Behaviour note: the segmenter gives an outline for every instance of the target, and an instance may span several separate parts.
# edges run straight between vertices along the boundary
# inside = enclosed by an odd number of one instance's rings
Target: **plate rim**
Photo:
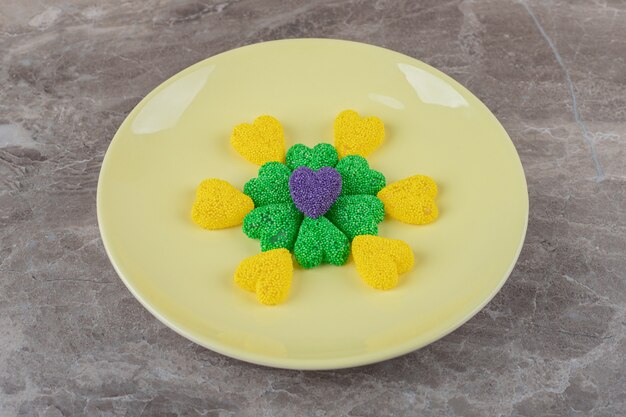
[[[257,365],[280,369],[303,370],[326,370],[350,368],[372,364],[399,357],[427,346],[455,331],[472,318],[488,304],[502,288],[507,281],[516,265],[524,245],[528,227],[529,207],[528,186],[524,168],[514,143],[498,119],[482,100],[466,87],[448,74],[414,57],[383,47],[362,42],[331,38],[291,38],[259,42],[233,48],[208,57],[181,70],[164,80],[143,97],[130,111],[119,126],[110,141],[102,161],[98,179],[96,195],[96,210],[98,227],[106,254],[116,273],[133,296],[147,310],[163,324],[181,336],[203,347],[228,357]],[[512,147],[518,162],[524,189],[524,223],[516,251],[506,272],[488,296],[470,311],[452,325],[425,338],[412,338],[402,343],[374,351],[354,355],[320,359],[308,358],[272,357],[235,347],[225,347],[216,340],[204,340],[171,321],[152,306],[137,292],[124,275],[110,252],[108,235],[103,226],[102,217],[103,206],[101,188],[102,180],[110,162],[108,156],[111,145],[141,106],[171,82],[198,67],[203,65],[206,61],[221,55],[242,49],[277,43],[294,43],[297,42],[323,42],[351,44],[391,52],[421,63],[454,82],[472,95],[477,101],[493,118]]]

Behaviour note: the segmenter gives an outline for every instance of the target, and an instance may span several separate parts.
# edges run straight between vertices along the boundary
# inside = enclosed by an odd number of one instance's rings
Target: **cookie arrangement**
[[[385,141],[384,123],[378,117],[361,117],[356,111],[344,110],[334,120],[334,145],[321,143],[311,148],[298,143],[286,149],[284,133],[281,123],[272,116],[259,116],[252,124],[242,123],[233,129],[230,141],[234,149],[248,161],[260,166],[257,177],[248,181],[241,191],[227,182],[219,179],[206,179],[198,186],[191,212],[193,222],[206,229],[213,230],[243,225],[243,231],[250,238],[260,240],[261,253],[243,260],[234,272],[234,282],[241,288],[255,293],[259,302],[266,305],[279,304],[287,298],[294,272],[294,261],[303,268],[313,268],[324,264],[345,265],[351,252],[358,273],[366,284],[376,289],[389,290],[399,283],[399,276],[413,268],[414,256],[408,244],[402,241],[378,236],[378,225],[386,216],[408,224],[420,225],[433,222],[438,216],[436,183],[427,176],[417,175],[389,184],[383,174],[371,168],[366,158]]]

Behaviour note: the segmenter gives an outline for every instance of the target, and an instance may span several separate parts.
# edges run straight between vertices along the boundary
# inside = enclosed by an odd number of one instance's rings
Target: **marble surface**
[[[0,416],[595,416],[626,416],[626,2],[618,0],[560,1],[443,0],[313,1],[169,1],[7,0],[0,2],[0,342]],[[451,335],[419,351],[380,364],[332,372],[300,372],[269,369],[233,360],[200,348],[163,326],[139,305],[117,277],[104,252],[96,223],[95,196],[100,164],[110,140],[123,118],[144,95],[172,74],[207,56],[249,43],[289,37],[336,37],[381,45],[416,57],[444,71],[468,87],[492,109],[510,134],[523,161],[529,186],[531,212],[527,239],[518,264],[504,288],[482,312]]]

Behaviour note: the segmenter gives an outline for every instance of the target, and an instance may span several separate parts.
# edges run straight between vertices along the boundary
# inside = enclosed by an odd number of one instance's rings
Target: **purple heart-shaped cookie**
[[[323,167],[315,171],[306,166],[302,166],[293,171],[289,180],[289,188],[292,199],[296,207],[307,216],[315,219],[325,214],[330,208],[341,193],[342,183],[342,178],[338,171],[330,167]]]

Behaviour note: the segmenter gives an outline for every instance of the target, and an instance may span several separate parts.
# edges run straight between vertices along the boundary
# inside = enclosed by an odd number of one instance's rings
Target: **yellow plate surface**
[[[250,362],[282,368],[321,369],[349,367],[388,359],[427,345],[450,332],[476,314],[500,289],[513,267],[523,243],[528,217],[527,190],[522,166],[510,138],[490,111],[471,93],[448,76],[413,58],[375,46],[336,40],[310,39],[269,42],[240,48],[207,59],[168,79],[137,105],[118,130],[106,154],[99,179],[97,204],[100,229],[107,253],[121,278],[136,298],[162,322],[189,339],[212,350]],[[402,278],[399,287],[387,292],[372,290],[361,282],[351,260],[343,267],[324,266],[309,270],[296,269],[291,293],[285,304],[267,308],[257,303],[253,295],[235,287],[231,277],[240,260],[259,252],[258,242],[245,237],[240,227],[218,231],[201,230],[189,218],[196,185],[204,178],[221,178],[241,189],[247,180],[256,176],[257,168],[243,159],[228,145],[232,127],[262,114],[272,114],[284,124],[287,146],[301,142],[311,147],[320,142],[332,142],[332,125],[335,115],[345,108],[380,117],[386,125],[387,142],[369,158],[371,167],[384,173],[389,183],[418,173],[432,176],[439,185],[440,219],[428,226],[410,226],[387,218],[380,226],[380,235],[408,241],[416,256],[416,267]]]

